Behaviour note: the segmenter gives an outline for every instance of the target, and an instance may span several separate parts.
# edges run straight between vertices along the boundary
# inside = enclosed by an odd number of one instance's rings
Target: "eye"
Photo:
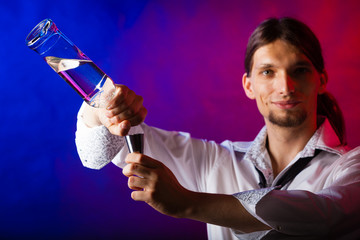
[[[297,74],[303,74],[307,73],[311,71],[309,68],[305,67],[299,67],[295,69],[294,73]]]
[[[273,75],[273,71],[269,69],[265,69],[267,70],[264,70],[260,73],[264,76],[269,76]]]

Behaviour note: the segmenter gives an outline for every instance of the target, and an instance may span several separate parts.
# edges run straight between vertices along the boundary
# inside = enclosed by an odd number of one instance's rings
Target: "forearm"
[[[78,114],[76,137],[75,141],[79,156],[84,166],[93,169],[99,169],[103,167],[111,161],[116,155],[120,150],[124,144],[122,137],[111,134],[106,127],[101,125],[97,126],[90,127],[86,119],[90,116],[84,115],[87,110],[92,110],[86,105],[88,104],[83,104]]]
[[[188,202],[189,202],[188,207],[184,213],[183,217],[203,222],[217,225],[232,228],[240,231],[245,233],[250,232],[267,230],[271,228],[269,227],[258,220],[250,214],[236,198],[231,195],[191,192],[189,193]]]
[[[280,232],[292,235],[326,235],[332,232],[340,233],[344,231],[344,225],[351,232],[354,228],[358,228],[357,222],[360,216],[360,209],[357,203],[360,201],[359,186],[358,182],[345,186],[339,186],[325,189],[316,194],[310,192],[298,190],[282,191],[273,191],[266,196],[257,204],[256,211],[257,215],[275,229],[278,229]]]

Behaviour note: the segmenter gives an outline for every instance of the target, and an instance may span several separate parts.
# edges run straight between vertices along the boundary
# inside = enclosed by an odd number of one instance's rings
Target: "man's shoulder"
[[[234,142],[230,141],[226,140],[228,141],[225,141],[220,145],[230,147],[236,152],[239,152],[246,153],[250,147],[252,145],[253,141],[238,141]]]

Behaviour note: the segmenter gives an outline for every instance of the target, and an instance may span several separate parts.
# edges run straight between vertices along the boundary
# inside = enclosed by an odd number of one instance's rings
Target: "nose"
[[[294,93],[295,91],[295,83],[293,78],[289,75],[285,73],[280,76],[279,77],[276,82],[277,88],[280,94],[283,95],[290,95]]]

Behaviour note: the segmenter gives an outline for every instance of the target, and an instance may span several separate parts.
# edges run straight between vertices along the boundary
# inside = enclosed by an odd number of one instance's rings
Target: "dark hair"
[[[324,60],[322,54],[321,46],[319,41],[315,35],[309,27],[303,23],[295,19],[287,17],[278,19],[276,18],[271,18],[266,20],[259,25],[250,36],[246,50],[245,61],[245,68],[247,76],[250,76],[253,63],[253,56],[257,49],[274,41],[280,39],[294,46],[302,52],[311,62],[319,73],[324,73]],[[339,106],[336,100],[329,92],[318,95],[317,114],[326,116],[331,124],[340,140],[341,144],[346,145],[345,132],[345,125],[343,115]]]

